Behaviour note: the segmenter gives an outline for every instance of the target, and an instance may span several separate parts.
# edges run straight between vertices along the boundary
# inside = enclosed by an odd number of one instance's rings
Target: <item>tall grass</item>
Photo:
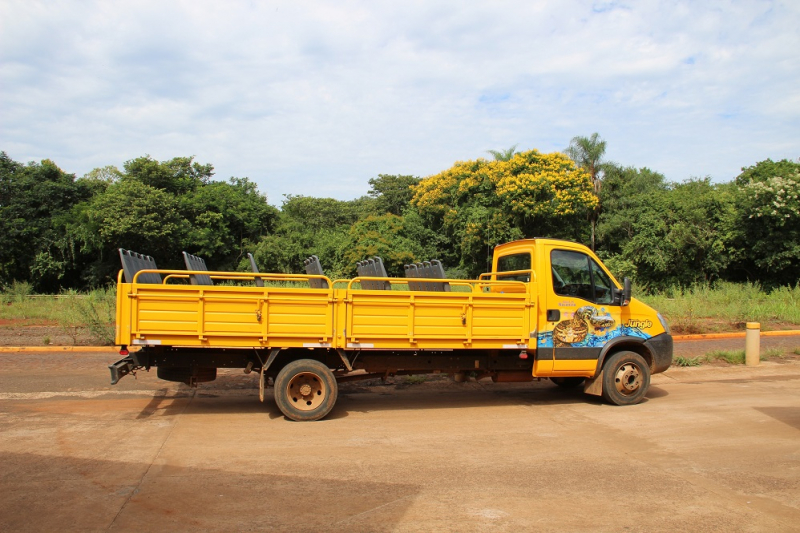
[[[96,289],[84,295],[72,294],[62,299],[61,314],[58,319],[60,326],[73,337],[73,341],[77,344],[77,337],[83,330],[87,331],[92,340],[97,343],[109,345],[114,343],[115,331],[114,321],[115,317],[116,287],[101,289]]]
[[[7,290],[0,295],[0,319],[20,320],[22,325],[49,323],[56,324],[72,337],[73,341],[77,343],[78,337],[88,335],[93,342],[103,344],[113,344],[116,292],[116,287],[97,289],[87,293],[80,293],[69,291],[56,295],[33,295],[13,286],[11,290]]]
[[[771,324],[781,324],[800,325],[800,285],[793,287],[781,287],[769,292],[764,291],[758,284],[719,282],[714,284],[701,284],[686,288],[674,288],[653,294],[637,296],[642,300],[662,313],[675,328],[691,334],[693,329],[703,328],[702,321],[711,319],[721,321],[720,328],[725,329],[743,329],[746,322],[762,322],[762,329],[769,329]]]

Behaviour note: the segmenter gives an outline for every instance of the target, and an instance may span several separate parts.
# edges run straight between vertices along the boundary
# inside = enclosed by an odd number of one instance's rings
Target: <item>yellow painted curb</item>
[[[22,347],[0,347],[0,353],[24,352],[33,353],[70,352],[98,352],[119,353],[119,347],[113,346],[32,346],[24,346]],[[135,351],[139,348],[133,348],[128,351]]]
[[[746,332],[735,332],[731,333],[714,333],[704,334],[682,335],[676,335],[672,337],[674,341],[714,339],[739,338],[743,338],[746,336]],[[787,331],[763,331],[759,334],[762,336],[800,336],[800,330],[791,330]]]

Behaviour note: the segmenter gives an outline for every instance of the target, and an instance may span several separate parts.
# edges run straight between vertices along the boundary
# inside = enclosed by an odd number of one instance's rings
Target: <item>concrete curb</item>
[[[22,347],[0,347],[0,353],[25,352],[31,353],[74,352],[96,352],[119,353],[119,348],[115,346],[43,346],[39,347],[31,346],[24,346]],[[721,339],[740,338],[745,338],[746,332],[735,332],[731,333],[719,333],[684,335],[677,335],[673,336],[673,340],[677,342],[684,341]],[[760,336],[800,336],[800,330],[789,330],[787,331],[761,331]],[[137,351],[140,347],[129,347],[129,351]]]

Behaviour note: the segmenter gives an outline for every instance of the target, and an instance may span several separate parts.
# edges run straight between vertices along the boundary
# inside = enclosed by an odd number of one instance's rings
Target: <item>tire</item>
[[[338,395],[338,386],[334,375],[326,365],[315,360],[309,359],[301,359],[287,364],[278,374],[274,383],[274,395],[277,406],[286,417],[295,421],[315,421],[323,418],[332,410]]]
[[[627,351],[622,351],[612,355],[604,364],[603,371],[603,387],[602,396],[608,402],[614,405],[633,405],[642,401],[649,388],[650,382],[650,369],[645,360],[638,353]]]
[[[550,380],[557,385],[562,388],[569,389],[577,387],[585,382],[585,378],[581,377],[551,377]]]

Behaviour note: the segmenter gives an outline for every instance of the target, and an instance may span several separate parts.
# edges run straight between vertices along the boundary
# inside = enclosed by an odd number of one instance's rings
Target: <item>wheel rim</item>
[[[615,385],[618,392],[623,395],[630,396],[636,393],[641,388],[643,381],[642,373],[638,365],[629,362],[620,366],[616,373],[615,380]]]
[[[287,385],[287,395],[294,408],[304,411],[310,411],[319,407],[325,400],[327,396],[327,391],[320,377],[313,373],[305,372],[298,374],[291,379]]]

